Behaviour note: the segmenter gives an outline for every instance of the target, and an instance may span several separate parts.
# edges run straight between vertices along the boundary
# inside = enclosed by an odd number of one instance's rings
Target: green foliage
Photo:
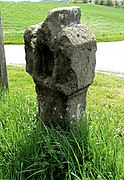
[[[105,1],[104,3],[104,0],[100,0],[99,3],[99,5],[104,5]]]
[[[111,6],[123,8],[124,6],[124,2],[120,0],[121,1],[116,0],[118,1],[114,0],[71,0],[68,2],[76,4],[79,3],[88,3],[95,4],[93,3],[100,5]]]
[[[106,0],[105,3],[106,6],[113,6],[114,4],[113,0]]]
[[[2,92],[0,95],[0,170],[0,179],[3,180],[49,180],[47,179],[56,180],[83,180],[81,179],[90,180],[122,180],[124,176],[124,122],[123,120],[124,114],[123,110],[124,106],[124,93],[123,89],[124,85],[124,78],[106,75],[97,73],[93,84],[88,91],[87,100],[87,113],[85,117],[83,117],[80,123],[71,126],[68,132],[63,132],[62,130],[56,131],[54,128],[45,126],[40,120],[37,115],[37,105],[35,96],[36,96],[32,80],[28,74],[26,74],[24,68],[20,67],[13,67],[9,66],[8,71],[10,90],[9,92]]]
[[[94,2],[95,4],[99,4],[99,0],[95,0]]]
[[[74,4],[79,4],[88,3],[88,0],[72,0],[68,2]]]
[[[34,3],[26,2],[0,2],[0,7],[1,9],[3,22],[4,40],[6,44],[22,44],[23,42],[23,36],[24,32],[29,26],[34,25],[45,20],[46,17],[49,10],[53,8],[60,7],[68,6],[72,6],[73,5],[68,3],[48,2],[38,2]],[[74,4],[80,6],[82,12],[82,16],[81,21],[92,30],[96,37],[97,41],[112,41],[123,40],[124,38],[124,23],[123,9],[116,8],[97,5],[91,4]],[[104,2],[101,0],[95,0],[95,3],[99,4],[100,1],[101,5]],[[108,2],[112,0],[109,0],[105,2]]]

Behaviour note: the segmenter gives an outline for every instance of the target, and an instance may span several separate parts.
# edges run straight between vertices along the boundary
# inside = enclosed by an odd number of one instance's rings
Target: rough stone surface
[[[59,8],[49,11],[47,18],[44,22],[32,27],[25,31],[24,38],[25,42],[26,62],[26,69],[28,73],[32,76],[34,81],[36,85],[36,90],[38,97],[38,102],[39,112],[41,119],[45,122],[52,122],[56,126],[58,125],[64,128],[71,122],[79,120],[81,115],[84,113],[86,106],[86,95],[89,85],[93,82],[95,66],[96,60],[95,61],[96,43],[95,38],[89,29],[80,23],[81,12],[79,7],[67,7],[63,8]]]
[[[7,89],[8,87],[8,80],[7,76],[6,61],[5,55],[4,44],[3,35],[2,26],[1,17],[1,13],[0,15],[0,87],[5,88]]]

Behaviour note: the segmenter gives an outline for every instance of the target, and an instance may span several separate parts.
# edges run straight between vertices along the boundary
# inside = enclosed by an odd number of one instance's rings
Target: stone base
[[[87,89],[79,92],[77,92],[67,97],[63,93],[51,91],[51,90],[47,88],[43,88],[41,92],[39,92],[37,97],[38,101],[38,105],[39,113],[40,116],[42,121],[46,124],[51,124],[56,127],[58,126],[62,128],[62,129],[66,129],[69,125],[71,122],[71,124],[74,122],[80,121],[81,117],[82,117],[85,110],[86,104],[86,97]]]

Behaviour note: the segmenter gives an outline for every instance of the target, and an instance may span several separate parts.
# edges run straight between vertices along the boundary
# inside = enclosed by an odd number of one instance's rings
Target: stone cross
[[[8,81],[7,77],[6,62],[5,55],[4,46],[3,33],[2,29],[1,14],[0,15],[0,87],[6,88],[7,90],[8,86]]]
[[[92,83],[94,78],[94,74],[96,59],[95,60],[96,45],[96,41],[94,36],[88,28],[82,24],[80,22],[81,11],[79,7],[71,7],[57,8],[49,11],[47,18],[44,22],[31,27],[25,31],[24,38],[25,43],[26,63],[26,69],[28,73],[32,76],[34,81],[36,85],[36,89],[38,102],[39,113],[41,120],[47,123],[51,123],[56,126],[60,126],[62,128],[66,128],[70,123],[77,122],[81,117],[84,113],[86,106],[86,95],[88,88]]]

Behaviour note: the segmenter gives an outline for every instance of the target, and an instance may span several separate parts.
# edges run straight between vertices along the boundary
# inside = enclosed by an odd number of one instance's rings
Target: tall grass
[[[49,179],[54,180],[74,180],[80,180],[85,179],[94,180],[98,179],[104,180],[108,179],[119,180],[123,179],[124,175],[124,124],[119,124],[119,122],[115,121],[117,117],[112,118],[109,113],[103,110],[96,112],[88,113],[86,118],[82,119],[81,123],[71,127],[68,132],[58,131],[52,128],[46,127],[38,118],[36,112],[36,104],[32,101],[24,96],[23,92],[18,92],[10,98],[9,94],[3,94],[1,100],[1,105],[2,110],[0,114],[0,139],[1,137],[0,146],[0,178],[3,180],[24,180],[28,179],[47,180]]]
[[[23,88],[17,87],[12,90],[13,78],[17,78],[10,76],[10,92],[2,92],[0,96],[0,170],[0,180],[49,180],[103,180],[123,180],[124,176],[124,127],[123,114],[121,113],[121,109],[113,114],[115,109],[113,109],[107,106],[101,106],[101,102],[96,98],[96,103],[94,99],[89,102],[86,116],[82,118],[81,122],[70,127],[69,131],[65,132],[61,130],[57,131],[54,128],[45,126],[38,117],[37,112],[37,104],[33,94],[35,93],[31,88],[32,84],[28,84],[29,90]],[[123,101],[123,86],[124,78],[115,78],[105,75],[97,74],[94,84],[87,95],[93,98],[93,91],[98,89],[101,83],[101,89],[104,89],[104,94],[101,94],[102,102],[106,94],[109,100],[105,87],[106,84],[105,79],[109,80],[109,88],[112,93],[111,85],[114,84],[115,88],[120,88]],[[13,68],[9,68],[9,76],[11,69],[11,74],[17,73],[17,77],[21,78],[22,83],[31,81],[26,74],[25,76],[22,68]],[[21,83],[16,81],[16,85]],[[23,77],[20,75],[22,70]],[[101,81],[101,77],[104,82],[103,84]],[[116,100],[116,93],[115,97],[114,100]],[[118,104],[114,105],[118,107]]]
[[[1,108],[0,115],[0,150],[1,148],[0,155],[0,168],[1,166],[0,173],[0,178],[3,179],[16,179],[17,176],[14,177],[14,173],[16,174],[20,165],[19,163],[20,163],[18,159],[20,157],[20,153],[22,150],[23,145],[26,141],[27,136],[29,136],[32,132],[32,128],[34,127],[36,114],[33,113],[37,111],[36,110],[35,102],[28,99],[28,97],[25,97],[22,91],[18,91],[12,95],[10,95],[7,93],[2,93],[0,103],[0,110]]]

